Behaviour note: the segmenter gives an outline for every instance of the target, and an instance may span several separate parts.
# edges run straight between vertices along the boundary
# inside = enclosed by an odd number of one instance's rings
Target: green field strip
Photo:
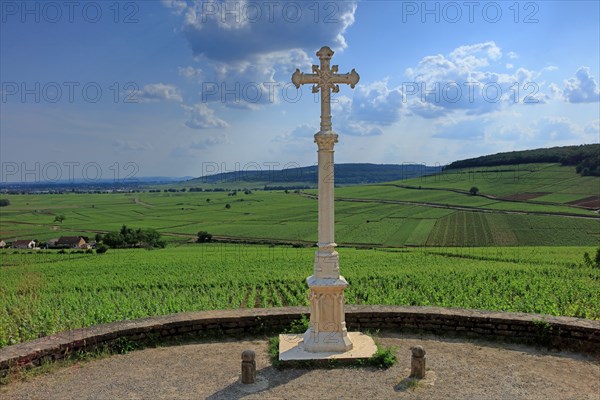
[[[539,213],[558,214],[564,213],[565,214],[575,214],[585,216],[596,217],[599,215],[593,211],[576,207],[571,207],[555,205],[545,205],[530,203],[497,202],[497,203],[487,206],[486,208],[492,210],[498,210],[519,211]]]
[[[491,233],[492,239],[492,243],[497,246],[518,245],[518,240],[516,235],[511,227],[509,219],[507,215],[497,214],[486,214],[485,217],[487,221]]]
[[[542,196],[534,199],[538,201],[543,201],[559,203],[566,203],[581,200],[591,196],[571,193],[553,193],[551,194]],[[600,197],[600,192],[599,195]]]
[[[418,224],[405,241],[405,245],[410,246],[425,246],[428,238],[437,220],[431,219],[420,219]]]
[[[397,226],[397,230],[394,232],[387,238],[383,240],[383,245],[389,247],[397,247],[405,245],[409,237],[419,224],[419,220],[409,219],[405,219],[401,220],[396,220],[394,224]]]

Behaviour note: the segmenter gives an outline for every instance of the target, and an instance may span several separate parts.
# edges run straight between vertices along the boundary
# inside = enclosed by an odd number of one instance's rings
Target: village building
[[[35,241],[31,240],[15,240],[12,244],[11,248],[18,249],[33,249],[37,246],[36,245]]]
[[[54,247],[66,248],[70,248],[74,249],[79,248],[86,248],[86,242],[84,238],[80,236],[64,236],[59,238]]]

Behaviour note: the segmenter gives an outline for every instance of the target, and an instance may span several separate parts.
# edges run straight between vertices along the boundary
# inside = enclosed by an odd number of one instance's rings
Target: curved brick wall
[[[532,314],[496,312],[430,307],[380,306],[346,306],[346,321],[349,330],[376,329],[399,331],[418,331],[439,334],[457,334],[465,336],[492,339],[499,338],[548,346],[559,349],[600,355],[600,321],[596,321],[566,317],[555,317]],[[75,351],[93,349],[98,345],[109,344],[120,338],[126,338],[132,341],[141,341],[158,337],[167,338],[192,335],[209,335],[213,336],[280,332],[303,314],[308,314],[308,309],[303,307],[287,307],[283,308],[222,310],[185,313],[118,322],[60,333],[28,342],[0,349],[0,376],[6,375],[10,367],[30,367],[39,365],[44,361],[60,359]]]

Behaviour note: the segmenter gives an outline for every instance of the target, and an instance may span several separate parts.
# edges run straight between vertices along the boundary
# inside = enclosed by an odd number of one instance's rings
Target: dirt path
[[[151,204],[142,201],[137,197],[136,196],[133,200],[135,204],[141,205],[147,208],[154,208],[155,206]]]
[[[265,340],[244,340],[220,342],[210,342],[143,350],[77,365],[34,378],[28,382],[18,382],[0,388],[0,399],[239,399],[428,399],[541,399],[597,399],[600,392],[600,361],[569,353],[550,353],[521,345],[500,345],[495,343],[474,341],[470,342],[429,337],[386,335],[378,339],[383,345],[395,346],[399,362],[387,371],[372,368],[294,369],[279,371],[270,366],[267,355],[267,344]],[[422,344],[427,352],[428,375],[426,380],[412,387],[406,383],[410,365],[410,346]],[[258,375],[263,388],[250,388],[239,383],[241,352],[246,349],[256,350]]]

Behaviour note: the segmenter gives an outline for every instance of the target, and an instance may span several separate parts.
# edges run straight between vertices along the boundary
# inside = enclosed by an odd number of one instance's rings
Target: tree
[[[104,238],[104,235],[100,233],[96,233],[95,237],[95,241],[98,242],[102,242]]]
[[[153,229],[133,229],[123,225],[119,232],[110,232],[105,235],[103,239],[103,243],[111,247],[155,247],[164,248],[166,245],[166,241],[162,240],[160,233]]]
[[[97,246],[96,251],[97,254],[101,254],[106,253],[106,252],[109,248],[109,247],[103,244],[99,244],[101,245]]]
[[[120,247],[124,247],[125,243],[123,236],[118,232],[110,232],[105,235],[103,239],[103,243],[113,248]]]
[[[54,219],[54,222],[58,222],[61,223],[67,218],[63,215],[56,215]]]
[[[0,199],[0,207],[2,207],[10,205],[10,200],[8,199]]]
[[[208,203],[210,203],[211,200],[209,199],[211,198],[207,198],[206,201]]]
[[[230,209],[231,207],[231,206],[228,202],[225,206],[226,209]]]
[[[477,195],[479,191],[480,190],[476,187],[475,186],[471,187],[469,191],[471,195]]]
[[[211,242],[213,235],[205,231],[199,231],[197,235],[197,242],[202,243]]]

